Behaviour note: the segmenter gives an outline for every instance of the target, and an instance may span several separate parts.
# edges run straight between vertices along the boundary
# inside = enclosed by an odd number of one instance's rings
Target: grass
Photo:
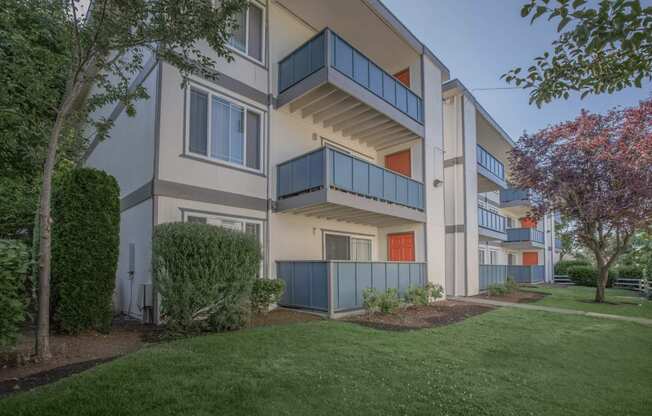
[[[620,289],[606,289],[606,299],[607,303],[601,304],[593,302],[595,295],[595,288],[578,286],[572,286],[563,288],[555,287],[522,288],[524,290],[534,291],[549,294],[545,298],[535,303],[539,305],[601,313],[633,317],[638,317],[652,319],[652,301],[646,299],[642,297],[636,292]]]
[[[263,328],[194,338],[151,347],[86,372],[30,392],[17,394],[0,401],[1,415],[202,415],[392,415],[396,414],[451,415],[648,415],[652,404],[649,387],[652,376],[652,329],[633,323],[504,308],[450,326],[410,332],[384,332],[342,322],[327,321]]]

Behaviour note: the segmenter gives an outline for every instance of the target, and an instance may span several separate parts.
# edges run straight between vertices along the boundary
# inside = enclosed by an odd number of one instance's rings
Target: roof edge
[[[462,94],[472,101],[476,108],[481,114],[496,130],[510,146],[515,147],[516,143],[506,131],[502,128],[482,105],[478,101],[459,79],[456,78],[442,83],[442,92],[458,89]]]

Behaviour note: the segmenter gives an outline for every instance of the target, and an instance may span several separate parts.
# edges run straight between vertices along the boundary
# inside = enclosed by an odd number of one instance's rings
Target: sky
[[[573,94],[569,100],[557,100],[540,108],[528,104],[529,92],[521,89],[479,90],[485,88],[499,88],[510,87],[499,77],[513,67],[529,67],[534,62],[534,58],[551,49],[551,44],[557,37],[556,24],[549,24],[546,19],[539,20],[530,26],[529,19],[520,17],[520,9],[526,0],[381,0],[449,69],[452,77],[460,79],[482,105],[513,139],[518,139],[524,131],[533,133],[549,125],[575,118],[583,108],[593,112],[604,112],[615,106],[631,106],[652,95],[652,83],[644,84],[642,89],[630,88],[611,95],[589,96],[580,101],[578,94]],[[643,4],[652,4],[652,0],[644,0]]]

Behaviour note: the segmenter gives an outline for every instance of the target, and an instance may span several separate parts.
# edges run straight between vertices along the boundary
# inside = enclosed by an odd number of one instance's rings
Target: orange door
[[[526,217],[520,219],[521,227],[524,228],[536,228],[537,224],[537,222],[533,219]]]
[[[414,238],[414,233],[403,233],[401,234],[392,234],[388,235],[388,261],[415,261]]]
[[[406,69],[401,71],[395,74],[394,77],[396,78],[407,87],[409,88],[410,86],[410,73],[409,68]]]
[[[410,149],[389,155],[385,156],[385,167],[388,169],[404,175],[410,177],[411,175],[411,160]]]
[[[523,265],[529,266],[532,265],[538,265],[538,253],[536,252],[524,252],[523,255]]]

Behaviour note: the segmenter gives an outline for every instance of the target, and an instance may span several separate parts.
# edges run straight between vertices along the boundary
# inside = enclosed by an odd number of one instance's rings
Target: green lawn
[[[326,321],[255,329],[183,340],[148,348],[123,358],[31,392],[19,394],[0,401],[0,414],[5,415],[239,415],[392,415],[396,414],[455,415],[649,415],[652,403],[649,386],[652,379],[652,329],[633,323],[504,308],[446,327],[408,332],[384,332],[342,322]]]
[[[524,288],[524,289],[549,294],[545,298],[535,303],[539,305],[579,310],[583,311],[644,318],[652,319],[652,302],[638,295],[638,292],[619,289],[606,289],[606,299],[608,303],[603,304],[599,304],[592,302],[595,296],[595,288],[576,286],[562,288],[550,287]]]

